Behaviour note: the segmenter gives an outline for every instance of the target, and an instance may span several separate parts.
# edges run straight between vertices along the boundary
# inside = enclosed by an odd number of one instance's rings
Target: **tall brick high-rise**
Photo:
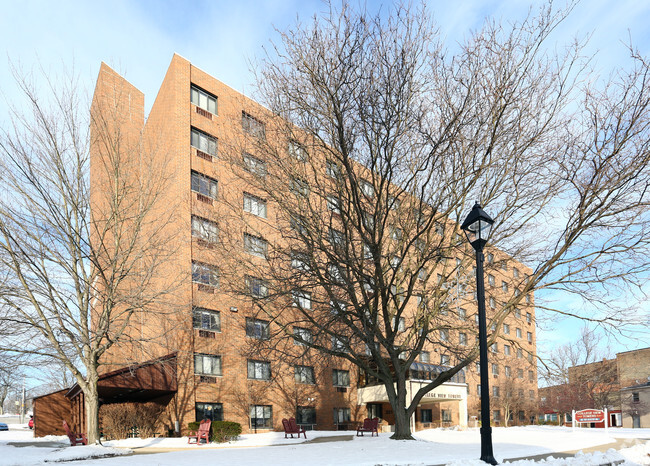
[[[175,259],[169,263],[169,276],[179,276],[174,301],[163,323],[154,311],[140,320],[138,331],[152,336],[146,345],[119,345],[105,358],[106,370],[99,388],[103,403],[152,400],[167,404],[169,429],[176,423],[185,431],[188,422],[207,418],[240,422],[246,432],[281,428],[281,418],[296,417],[299,423],[319,429],[345,429],[366,417],[380,417],[385,428],[395,422],[384,388],[373,383],[348,362],[340,358],[318,358],[299,366],[252,355],[250,343],[272,334],[274,323],[259,318],[249,300],[228,291],[223,284],[229,272],[239,270],[231,247],[257,251],[257,236],[247,235],[245,223],[232,210],[243,206],[244,214],[260,217],[257,227],[271,245],[274,240],[272,223],[278,216],[276,205],[258,195],[233,169],[221,152],[237,146],[245,135],[264,131],[264,124],[277,116],[204,72],[175,54],[145,124],[143,94],[102,63],[92,109],[101,108],[103,100],[119,98],[128,114],[132,132],[143,134],[145,143],[159,155],[159,164],[167,181],[166,198],[177,222],[168,227],[177,230]],[[537,399],[536,348],[534,307],[531,295],[510,315],[499,322],[501,335],[490,352],[493,417],[496,424],[503,423],[508,410],[513,421],[526,422],[531,413],[526,407]],[[448,425],[467,426],[479,412],[480,394],[477,366],[471,365],[455,378],[430,392],[422,401],[412,420],[415,429]],[[490,299],[516,292],[511,283],[530,274],[530,270],[496,249],[487,252],[486,288]],[[450,310],[457,322],[447,338],[463,346],[473,344],[477,333],[475,303],[469,295],[463,305]],[[448,356],[433,345],[424,349],[411,371],[409,390],[416,390],[435,371],[451,362]],[[75,424],[82,424],[80,391],[72,389],[68,396],[72,398]],[[103,189],[101,181],[93,178],[92,164],[101,163],[101,153],[94,152],[91,159],[91,190]],[[260,160],[253,157],[244,161],[252,171]],[[139,384],[125,379],[128,372],[137,380],[148,380]],[[488,312],[497,305],[490,300]]]

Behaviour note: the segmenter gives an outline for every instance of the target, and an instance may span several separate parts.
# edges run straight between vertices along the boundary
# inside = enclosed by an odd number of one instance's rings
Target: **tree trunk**
[[[396,392],[393,400],[389,390],[389,400],[393,409],[395,418],[395,433],[389,438],[397,440],[414,440],[411,431],[410,417],[407,410],[406,401],[406,382],[398,379],[396,386]]]
[[[92,374],[89,374],[86,389],[84,392],[86,419],[86,432],[88,440],[88,444],[94,444],[99,443],[100,438],[99,421],[99,407],[98,384],[98,377],[96,373]]]

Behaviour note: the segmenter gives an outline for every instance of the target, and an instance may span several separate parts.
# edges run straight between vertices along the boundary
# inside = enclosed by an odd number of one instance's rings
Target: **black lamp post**
[[[477,298],[479,322],[480,377],[481,387],[481,426],[480,430],[481,438],[481,460],[492,465],[498,464],[493,455],[492,438],[492,430],[490,424],[489,388],[488,369],[488,358],[484,280],[483,264],[484,258],[483,251],[491,228],[494,222],[482,209],[479,203],[477,202],[461,226],[476,253],[476,266]]]

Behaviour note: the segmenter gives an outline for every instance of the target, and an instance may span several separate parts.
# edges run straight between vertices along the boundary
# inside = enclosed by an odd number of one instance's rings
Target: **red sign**
[[[604,411],[600,410],[588,409],[586,410],[579,411],[575,413],[575,421],[580,423],[603,422],[605,418]]]

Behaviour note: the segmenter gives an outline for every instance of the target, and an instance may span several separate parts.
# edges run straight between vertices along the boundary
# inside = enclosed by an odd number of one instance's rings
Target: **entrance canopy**
[[[118,369],[101,375],[98,382],[99,399],[101,404],[124,402],[142,402],[172,394],[177,391],[176,369],[176,353],[158,359]],[[66,397],[73,400],[81,395],[81,389],[77,383],[67,392]]]

